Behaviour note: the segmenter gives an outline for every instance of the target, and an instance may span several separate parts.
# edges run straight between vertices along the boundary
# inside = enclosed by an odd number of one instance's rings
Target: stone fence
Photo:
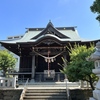
[[[16,88],[16,77],[10,78],[0,77],[0,88]]]

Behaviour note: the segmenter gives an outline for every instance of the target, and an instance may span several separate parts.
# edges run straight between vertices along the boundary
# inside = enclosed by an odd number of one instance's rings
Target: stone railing
[[[0,88],[16,88],[16,77],[10,78],[8,78],[0,77]]]

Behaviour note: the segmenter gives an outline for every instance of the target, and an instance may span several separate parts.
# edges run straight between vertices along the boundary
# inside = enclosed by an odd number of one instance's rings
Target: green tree
[[[3,76],[6,77],[6,73],[10,70],[8,69],[14,69],[16,61],[16,59],[12,56],[14,55],[10,53],[6,50],[0,50],[0,70],[4,71],[3,72]]]
[[[63,62],[62,67],[63,65],[63,70],[60,71],[67,75],[67,78],[70,79],[68,80],[73,82],[81,80],[86,81],[90,83],[92,89],[94,89],[93,83],[97,80],[97,79],[96,75],[92,73],[92,69],[94,69],[94,62],[90,62],[85,59],[90,56],[92,52],[93,54],[94,50],[94,46],[92,44],[88,49],[85,45],[81,46],[83,45],[79,46],[81,45],[74,45],[73,49],[72,46],[69,50],[70,54],[69,52],[70,58],[70,62],[67,62],[67,60],[63,58]]]
[[[97,13],[97,15],[96,19],[100,22],[100,0],[95,0],[92,5],[91,7],[90,5],[90,8],[93,13]]]

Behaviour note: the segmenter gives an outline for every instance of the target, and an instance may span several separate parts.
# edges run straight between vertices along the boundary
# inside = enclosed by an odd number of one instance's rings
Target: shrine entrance
[[[60,72],[60,68],[61,69],[63,68],[58,64],[62,64],[63,63],[62,60],[63,55],[62,55],[64,51],[62,50],[64,49],[58,50],[60,48],[56,48],[56,49],[54,48],[53,50],[53,47],[48,49],[47,48],[44,50],[43,49],[45,48],[38,48],[38,50],[36,52],[35,50],[33,51],[36,55],[35,56],[35,78],[34,76],[35,81],[61,81],[61,79],[64,79],[64,75]],[[48,52],[43,53],[45,52],[38,52],[40,51],[39,49],[41,49],[41,51],[46,51]],[[56,50],[57,49],[59,52],[60,53],[56,52],[56,51]],[[43,54],[47,54],[48,55],[43,55]],[[51,51],[55,51],[54,53]]]

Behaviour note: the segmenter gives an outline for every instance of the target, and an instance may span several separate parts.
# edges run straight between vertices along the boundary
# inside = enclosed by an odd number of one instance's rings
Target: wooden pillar
[[[31,75],[32,79],[34,79],[35,73],[35,55],[33,55],[32,58],[32,77]]]
[[[65,77],[64,81],[68,80],[67,77],[66,73],[65,75]],[[66,56],[66,54],[63,55],[63,56],[65,60],[67,59]]]

